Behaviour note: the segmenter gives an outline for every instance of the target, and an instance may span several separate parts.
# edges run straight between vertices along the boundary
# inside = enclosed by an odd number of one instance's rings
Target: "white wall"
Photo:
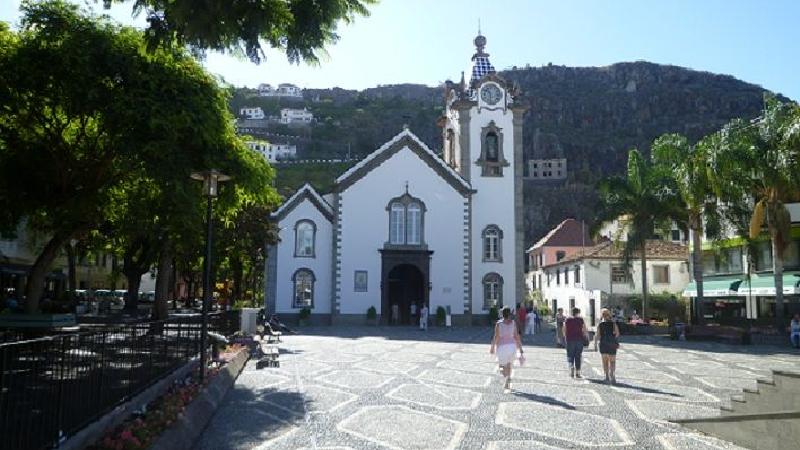
[[[280,241],[277,246],[276,309],[278,313],[295,313],[300,310],[292,307],[294,293],[293,274],[300,268],[309,268],[315,275],[313,314],[329,314],[331,310],[331,293],[332,225],[310,201],[305,199],[279,222],[279,237]],[[295,224],[302,219],[312,220],[316,225],[315,257],[294,257],[295,241]]]
[[[472,234],[472,310],[474,314],[488,313],[484,308],[484,291],[482,282],[485,275],[491,272],[495,272],[501,275],[504,281],[503,288],[503,304],[512,306],[525,299],[516,299],[515,243],[514,198],[514,150],[513,113],[510,109],[488,110],[484,108],[479,114],[477,107],[473,107],[470,116],[470,183],[477,193],[473,195]],[[510,164],[503,168],[503,177],[481,177],[481,167],[473,163],[480,157],[482,128],[486,127],[493,120],[502,133],[503,156]],[[495,224],[503,231],[502,254],[502,263],[494,262],[483,262],[483,249],[482,232],[489,224]]]
[[[389,239],[389,214],[386,209],[390,199],[404,195],[407,181],[409,194],[422,200],[427,210],[424,217],[424,238],[429,250],[434,252],[431,257],[430,276],[431,280],[430,309],[435,312],[437,305],[450,306],[453,314],[463,314],[464,237],[462,233],[463,225],[464,198],[411,150],[405,147],[340,194],[341,228],[340,314],[364,314],[371,305],[381,314],[381,255],[379,251]],[[368,270],[368,292],[354,292],[354,274],[356,270]]]
[[[641,266],[638,260],[633,263],[632,270],[632,283],[615,283],[610,285],[611,264],[621,264],[617,261],[603,260],[587,260],[561,266],[561,285],[556,284],[554,275],[555,267],[548,268],[551,274],[550,287],[547,286],[546,275],[543,276],[542,296],[552,305],[552,299],[558,299],[558,306],[568,311],[570,297],[575,299],[575,306],[582,310],[584,317],[589,317],[589,299],[595,298],[598,317],[600,308],[605,305],[600,304],[600,291],[604,297],[609,294],[618,295],[641,295]],[[665,292],[680,295],[689,283],[689,273],[686,261],[666,260],[648,260],[647,264],[648,282],[648,292],[658,294]],[[653,266],[669,265],[670,282],[655,284],[653,276]],[[581,283],[574,283],[574,268],[576,264],[581,266]],[[564,280],[564,267],[569,268],[567,281]]]

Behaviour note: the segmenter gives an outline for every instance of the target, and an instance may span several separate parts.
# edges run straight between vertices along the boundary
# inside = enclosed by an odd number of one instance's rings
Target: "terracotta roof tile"
[[[576,254],[544,267],[553,267],[567,263],[577,261],[584,259],[613,259],[617,260],[622,259],[624,247],[624,242],[618,242],[606,241],[586,249],[585,252]],[[689,253],[688,246],[671,242],[660,240],[648,240],[646,246],[646,251],[648,259],[670,260],[684,260],[688,259]],[[634,252],[633,258],[638,258],[639,252]]]
[[[594,244],[588,232],[588,227],[583,224],[579,221],[570,218],[563,221],[554,228],[527,250],[530,251],[545,246],[573,246],[577,247],[594,245]]]

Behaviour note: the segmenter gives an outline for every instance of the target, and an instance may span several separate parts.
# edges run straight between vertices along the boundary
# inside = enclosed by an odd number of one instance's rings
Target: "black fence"
[[[52,448],[117,405],[126,401],[187,362],[199,353],[200,331],[200,316],[194,316],[151,322],[122,325],[85,332],[51,336],[15,342],[0,343],[0,449],[33,449]],[[223,334],[231,334],[238,325],[233,313],[212,314],[209,321],[210,328]]]

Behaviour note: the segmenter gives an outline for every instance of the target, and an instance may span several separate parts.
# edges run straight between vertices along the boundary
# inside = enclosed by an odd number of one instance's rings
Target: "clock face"
[[[481,99],[486,103],[490,105],[494,105],[498,103],[502,98],[503,94],[500,88],[495,84],[486,84],[481,90]]]

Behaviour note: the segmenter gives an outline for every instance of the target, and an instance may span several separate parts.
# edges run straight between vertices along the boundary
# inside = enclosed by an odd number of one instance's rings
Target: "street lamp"
[[[208,321],[207,315],[211,297],[211,265],[212,235],[212,199],[218,195],[218,183],[230,180],[231,177],[223,174],[215,169],[205,171],[192,173],[191,178],[195,180],[203,181],[203,195],[207,197],[206,220],[207,225],[206,234],[206,251],[204,261],[203,290],[201,335],[200,344],[201,348],[200,363],[200,379],[201,385],[204,381],[207,363],[207,355],[206,348]]]

